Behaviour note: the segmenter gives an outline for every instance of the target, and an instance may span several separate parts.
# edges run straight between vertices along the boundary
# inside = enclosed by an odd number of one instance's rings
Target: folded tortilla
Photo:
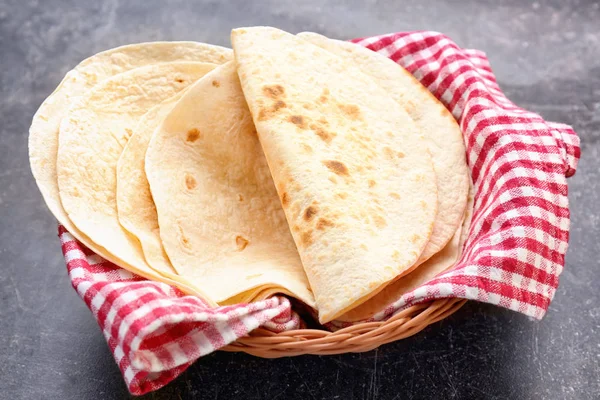
[[[123,227],[138,239],[141,245],[146,261],[152,268],[162,272],[177,274],[171,264],[161,242],[156,209],[145,172],[145,157],[148,146],[153,133],[183,95],[185,89],[172,97],[155,106],[142,116],[120,157],[117,164],[117,205],[119,221]]]
[[[293,295],[310,306],[314,306],[314,298],[290,232],[247,106],[237,77],[235,65],[232,61],[212,71],[186,91],[154,133],[146,153],[146,174],[156,207],[162,242],[172,264],[182,278],[203,289],[215,301],[222,304],[253,300],[267,290]]]
[[[305,32],[298,36],[335,54],[358,67],[369,76],[407,111],[424,136],[430,153],[437,178],[438,202],[438,211],[430,240],[420,257],[420,264],[444,248],[459,226],[465,210],[469,187],[468,168],[466,162],[466,152],[462,133],[452,114],[426,88],[401,66],[385,56],[353,43],[330,39],[318,34]]]
[[[258,27],[232,30],[232,43],[241,83],[285,213],[316,300],[320,323],[328,322],[372,297],[393,280],[409,272],[416,264],[431,236],[438,204],[435,172],[423,135],[408,114],[390,95],[354,64],[300,38],[274,28]]]
[[[430,281],[443,272],[451,268],[459,261],[462,254],[465,242],[470,228],[474,198],[472,192],[468,197],[467,206],[463,216],[462,222],[451,239],[444,248],[408,274],[390,284],[375,296],[360,305],[337,318],[338,321],[355,322],[369,319],[379,313],[381,313],[394,302],[398,300],[405,294],[417,288]]]
[[[52,214],[72,233],[79,238],[79,234],[67,216],[60,201],[56,169],[58,146],[59,126],[69,107],[84,93],[98,83],[110,77],[139,67],[163,62],[182,61],[191,61],[221,64],[232,58],[232,49],[195,42],[150,42],[128,45],[108,50],[94,55],[83,61],[67,74],[57,88],[42,104],[33,118],[29,136],[29,153],[31,170],[41,193]]]
[[[148,266],[143,255],[139,241],[119,224],[116,199],[116,174],[117,162],[128,140],[141,117],[151,108],[179,92],[214,68],[214,64],[189,62],[172,62],[140,67],[104,80],[82,95],[69,109],[60,127],[57,161],[57,176],[60,199],[69,219],[76,228],[73,233],[96,244],[92,249],[101,248],[100,255],[105,256],[108,252],[110,261],[116,260],[119,265],[136,273],[159,280],[166,276],[173,281],[179,280],[176,275],[166,273],[162,275]],[[191,286],[184,282],[186,287]]]

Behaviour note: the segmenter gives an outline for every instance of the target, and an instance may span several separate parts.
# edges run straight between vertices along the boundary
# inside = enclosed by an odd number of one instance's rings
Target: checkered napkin
[[[574,175],[580,154],[579,139],[569,126],[544,121],[540,116],[517,107],[502,94],[484,52],[462,49],[444,35],[433,32],[408,32],[358,39],[354,42],[387,56],[407,69],[444,103],[460,123],[467,149],[467,160],[471,171],[476,195],[472,222],[462,257],[454,268],[402,297],[371,319],[382,320],[411,305],[437,298],[458,297],[496,304],[536,318],[542,318],[554,295],[563,266],[569,235],[569,215],[566,177]],[[162,283],[145,280],[95,255],[76,240],[61,226],[58,233],[73,286],[97,319],[132,394],[143,394],[160,388],[175,378],[199,357],[214,351],[260,327],[277,332],[301,328],[301,322],[287,298],[278,296],[257,303],[211,308],[199,298],[185,295],[178,289]]]

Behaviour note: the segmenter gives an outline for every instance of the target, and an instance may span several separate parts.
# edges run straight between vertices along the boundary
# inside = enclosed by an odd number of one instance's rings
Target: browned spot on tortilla
[[[353,104],[338,104],[338,106],[342,112],[348,116],[351,120],[357,120],[361,118],[361,114],[360,109],[359,107]]]
[[[180,78],[176,78],[175,80],[177,81],[175,82],[182,83],[184,82],[184,80]]]
[[[200,138],[201,134],[201,132],[196,128],[192,128],[187,132],[187,136],[186,141],[189,142],[193,142]]]
[[[397,157],[400,158],[406,157],[405,156],[405,154],[403,152],[399,151],[397,153]]]
[[[417,242],[420,238],[420,236],[416,234],[413,234],[410,238],[410,240],[413,244]]]
[[[133,133],[131,129],[126,128],[125,127],[126,135],[129,139],[131,137]]]
[[[389,147],[387,146],[383,148],[384,156],[385,154],[386,159],[390,160],[394,158],[394,153],[392,149]]]
[[[287,106],[286,103],[280,100],[278,100],[272,107],[272,111],[276,112],[277,111],[282,108],[284,108]]]
[[[317,213],[318,209],[314,206],[310,205],[312,206],[307,207],[304,213],[304,217],[303,217],[305,221],[310,221],[314,216]]]
[[[307,247],[311,245],[313,242],[312,234],[312,230],[309,230],[302,233],[300,239],[300,243],[303,247]]]
[[[425,179],[423,175],[421,174],[417,174],[416,177],[416,181],[419,182],[423,182]]]
[[[327,160],[322,163],[330,170],[338,175],[343,176],[348,176],[349,172],[345,164],[339,161],[335,160]]]
[[[285,89],[280,85],[265,85],[267,86],[263,86],[262,90],[264,95],[270,98],[275,99],[285,94]]]
[[[394,135],[393,134],[391,131],[387,131],[389,132],[386,132],[386,134],[389,138],[393,138]]]
[[[242,202],[243,200],[244,202],[244,198],[242,194],[238,194],[238,201]]]
[[[288,119],[288,121],[294,124],[300,128],[303,129],[307,129],[307,123],[304,117],[300,115],[291,115]]]
[[[259,111],[258,115],[258,119],[259,121],[263,121],[267,119],[267,110],[263,108],[262,107]]]
[[[275,76],[275,78],[279,78],[282,76],[278,73],[276,73]]]
[[[328,126],[329,124],[329,122],[323,117],[322,117],[318,119],[318,122],[323,125]]]
[[[422,208],[425,209],[427,208],[427,203],[423,200],[422,199],[420,203]]]
[[[412,115],[415,111],[416,109],[415,105],[412,101],[408,100],[405,105],[405,109],[408,113]]]
[[[330,93],[330,91],[326,88],[324,88],[321,95],[319,97],[317,101],[320,103],[325,103],[328,101],[328,97]]]
[[[272,105],[270,109],[264,108],[260,108],[258,115],[258,119],[259,121],[263,121],[272,118],[274,114],[280,110],[281,109],[287,107],[286,103],[280,100],[278,100]]]
[[[311,110],[315,108],[315,106],[311,103],[307,103],[303,104],[303,106],[306,110],[307,109]]]
[[[364,250],[368,250],[368,248],[366,244],[363,243],[359,246]]]
[[[336,193],[336,197],[338,197],[342,199],[346,199],[348,196],[349,195],[345,192],[339,192],[341,193]]]
[[[311,154],[313,151],[312,147],[310,145],[303,143],[302,142],[301,146],[304,152]]]
[[[283,194],[281,196],[281,201],[283,206],[286,207],[289,203],[289,194],[288,196],[287,192],[283,192]]]
[[[318,222],[317,220],[316,229],[319,230],[324,230],[328,227],[330,227],[334,226],[334,223],[331,221],[327,219],[323,218],[319,218]]]
[[[186,247],[189,248],[190,246],[189,239],[187,237],[183,236],[181,238],[181,242],[185,248]]]
[[[400,257],[400,253],[396,250],[395,250],[392,255],[392,257],[394,260],[398,260]]]
[[[190,249],[191,247],[190,241],[189,240],[185,235],[183,231],[183,229],[179,224],[178,226],[179,236],[179,240],[182,245],[186,248]]]
[[[217,88],[221,86],[220,85],[219,81],[215,80],[212,81],[212,86]]]
[[[375,186],[376,184],[377,183],[373,180],[369,180],[368,183],[369,188],[371,188]]]
[[[374,215],[373,218],[373,220],[378,228],[382,228],[388,225],[384,218],[378,215]]]
[[[331,142],[332,138],[336,135],[335,134],[328,132],[320,126],[316,124],[311,124],[310,127],[314,132],[314,133],[327,143]]]
[[[248,246],[249,242],[245,237],[238,235],[235,240],[236,241],[237,249],[238,251],[242,251]]]
[[[338,182],[337,178],[334,176],[329,176],[328,180],[335,184],[339,183]]]
[[[247,76],[245,72],[244,74],[243,71],[240,75],[240,79],[243,80],[245,80]]]
[[[300,229],[301,228],[297,225],[293,225],[292,228],[292,229],[294,232],[298,232]]]
[[[390,196],[394,198],[399,200],[401,197],[398,193],[394,192],[390,192]]]
[[[186,173],[185,176],[185,184],[188,190],[192,190],[196,188],[197,184],[197,182],[195,178],[190,174]]]

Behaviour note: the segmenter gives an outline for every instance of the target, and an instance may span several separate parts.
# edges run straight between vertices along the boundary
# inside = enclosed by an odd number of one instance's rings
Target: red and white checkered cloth
[[[460,123],[467,148],[467,156],[476,194],[472,222],[463,255],[454,268],[402,297],[373,319],[381,320],[408,306],[435,298],[458,297],[492,303],[538,318],[543,316],[553,298],[564,263],[569,234],[569,215],[566,177],[574,175],[580,154],[579,139],[569,126],[544,121],[540,116],[517,107],[502,94],[484,52],[461,49],[447,37],[435,32],[407,32],[360,39],[355,42],[387,56],[407,69],[447,106]],[[195,360],[232,342],[260,326],[275,331],[301,328],[301,321],[285,297],[275,297],[261,302],[211,309],[201,299],[185,295],[177,289],[165,284],[146,280],[101,259],[78,242],[61,226],[59,232],[63,251],[73,286],[91,310],[106,338],[131,393],[139,395],[160,388],[175,378]]]

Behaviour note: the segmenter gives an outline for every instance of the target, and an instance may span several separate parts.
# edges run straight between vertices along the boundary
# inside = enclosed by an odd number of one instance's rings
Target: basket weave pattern
[[[423,303],[409,307],[401,311],[386,321],[361,323],[333,332],[311,329],[301,329],[277,333],[260,328],[252,332],[248,337],[244,337],[225,347],[221,350],[233,352],[243,352],[256,356],[266,358],[275,358],[308,354],[321,355],[329,355],[352,352],[362,352],[369,351],[381,345],[409,337],[421,331],[429,325],[448,317],[464,305],[467,300],[456,298],[434,300],[428,303]]]

